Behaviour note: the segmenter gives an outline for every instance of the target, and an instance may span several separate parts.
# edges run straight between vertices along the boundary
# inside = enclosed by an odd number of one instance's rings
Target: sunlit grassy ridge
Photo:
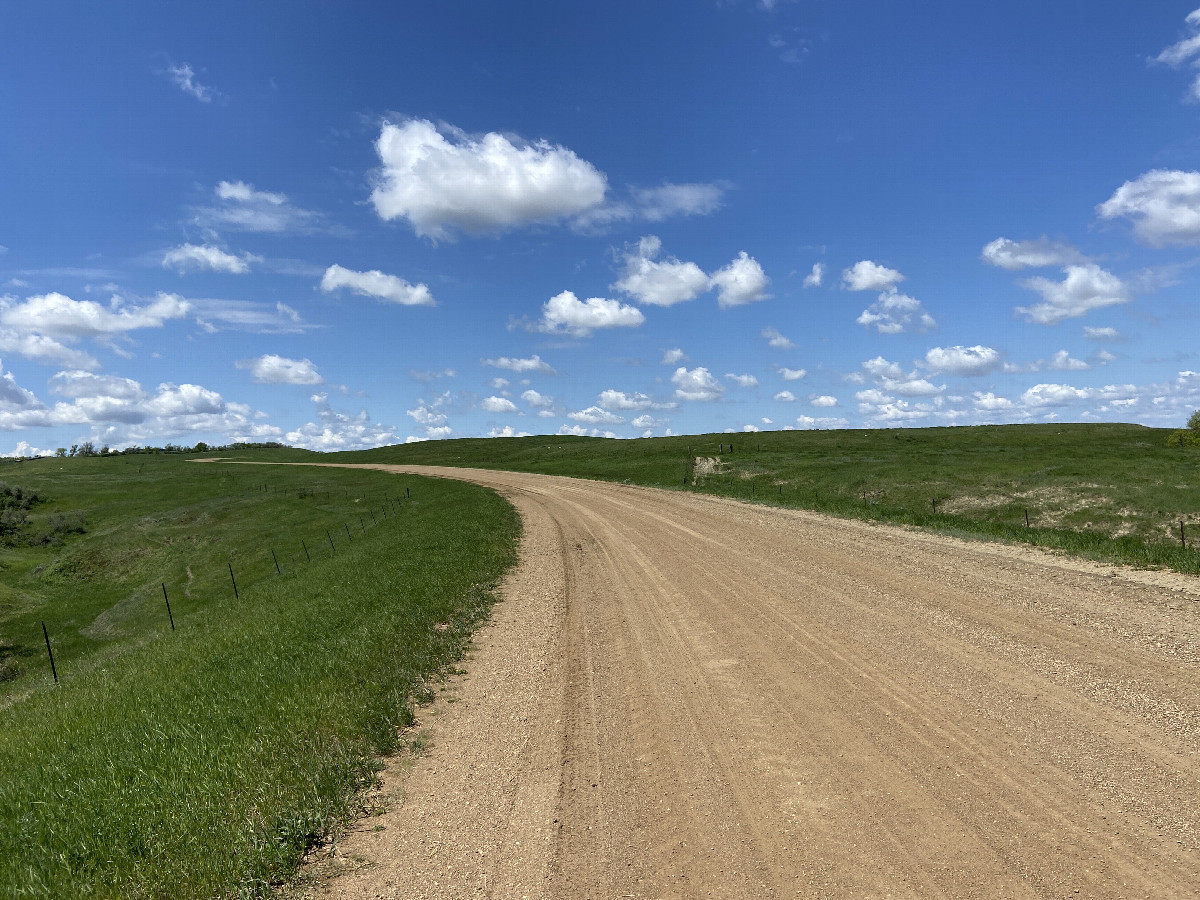
[[[956,533],[1032,543],[1117,562],[1167,566],[1186,572],[1200,572],[1200,552],[1180,547],[1179,522],[1194,523],[1195,546],[1200,546],[1200,455],[1195,448],[1165,446],[1170,430],[1120,424],[1059,424],[945,428],[739,433],[630,440],[551,436],[418,443],[350,454],[332,454],[330,459],[467,466],[558,474],[710,493],[852,517],[939,529]]]
[[[40,475],[35,465],[20,474],[24,480],[45,476],[49,495],[87,505],[98,530],[56,549],[59,557],[35,564],[26,559],[0,573],[10,593],[37,588],[35,615],[54,623],[63,683],[53,687],[43,658],[23,657],[7,707],[0,710],[0,892],[5,897],[208,897],[253,893],[292,870],[305,848],[350,809],[354,791],[373,776],[375,755],[392,750],[428,680],[458,657],[492,601],[491,589],[513,558],[518,524],[512,509],[493,493],[462,483],[359,472],[195,466],[181,461],[124,473],[97,459]],[[168,631],[158,572],[177,589],[176,632]],[[110,631],[97,631],[94,622],[124,605],[135,609]],[[8,636],[31,621],[28,609],[0,620]],[[226,566],[231,559],[238,574],[240,599],[235,601]],[[162,477],[142,490],[122,478]],[[196,575],[186,596],[179,586],[190,567]],[[277,546],[281,576],[266,550]],[[308,537],[313,561],[304,556],[301,537]],[[408,486],[413,497],[388,504]],[[88,482],[74,492],[69,477]]]

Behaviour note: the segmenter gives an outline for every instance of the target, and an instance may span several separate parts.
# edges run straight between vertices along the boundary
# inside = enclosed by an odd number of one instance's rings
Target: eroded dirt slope
[[[427,756],[387,774],[388,812],[364,820],[322,865],[312,897],[812,898],[1179,898],[1200,896],[1200,586],[1194,579],[1129,572],[1049,556],[672,492],[524,474],[410,468],[495,486],[518,506],[527,527],[521,558],[462,678],[423,717],[433,747]]]

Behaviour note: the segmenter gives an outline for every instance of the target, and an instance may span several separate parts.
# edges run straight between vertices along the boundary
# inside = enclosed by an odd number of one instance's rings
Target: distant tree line
[[[276,441],[262,442],[237,442],[225,445],[211,445],[205,442],[199,442],[193,446],[178,445],[169,443],[161,447],[135,445],[121,450],[111,450],[106,444],[97,450],[93,441],[86,441],[81,444],[73,444],[70,448],[58,447],[53,455],[58,458],[142,454],[213,452],[254,449],[286,449],[290,446]]]

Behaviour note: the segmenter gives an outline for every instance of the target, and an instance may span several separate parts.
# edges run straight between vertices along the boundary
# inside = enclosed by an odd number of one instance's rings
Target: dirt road
[[[526,525],[521,561],[461,677],[421,716],[432,749],[387,774],[388,812],[364,820],[319,867],[311,897],[750,898],[1182,898],[1200,895],[1200,582],[1180,576],[1130,572],[1005,548],[671,492],[523,474],[410,468],[467,479],[499,489],[517,505]]]

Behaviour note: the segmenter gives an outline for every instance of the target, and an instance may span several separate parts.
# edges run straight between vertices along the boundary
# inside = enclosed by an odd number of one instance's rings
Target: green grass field
[[[701,492],[857,518],[917,526],[965,536],[1029,543],[1114,562],[1200,573],[1200,551],[1180,547],[1179,522],[1193,530],[1187,547],[1200,547],[1200,448],[1166,446],[1171,430],[1119,424],[1066,424],[940,428],[716,434],[618,441],[595,438],[550,436],[418,443],[350,454],[330,454],[330,460],[469,466],[566,475]]]
[[[85,511],[88,531],[56,546],[10,546],[2,552],[0,630],[8,659],[0,711],[0,890],[3,897],[252,897],[293,871],[304,850],[351,811],[356,791],[373,778],[378,754],[392,751],[429,683],[461,655],[474,628],[488,614],[496,581],[513,560],[519,524],[510,506],[490,492],[465,484],[358,471],[201,465],[176,457],[42,460],[8,467],[7,480],[36,488],[51,499],[34,516],[47,517],[62,505]],[[61,684],[53,684],[41,639],[44,619],[54,641]],[[171,632],[160,586],[167,582],[177,629]],[[228,565],[237,573],[240,598],[234,598]],[[258,456],[297,459],[305,454],[277,453]]]

